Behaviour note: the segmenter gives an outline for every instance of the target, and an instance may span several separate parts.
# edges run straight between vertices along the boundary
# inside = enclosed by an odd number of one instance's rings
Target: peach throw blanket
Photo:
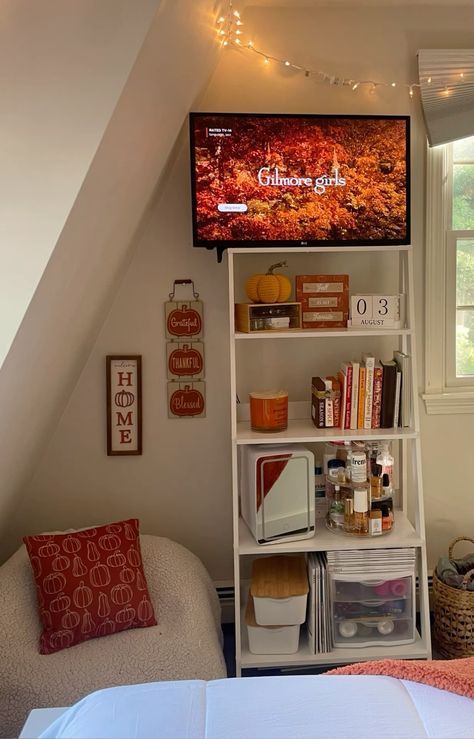
[[[431,686],[467,697],[474,698],[474,657],[460,659],[427,661],[393,660],[380,660],[354,664],[331,670],[324,674],[331,675],[383,675],[426,684]]]

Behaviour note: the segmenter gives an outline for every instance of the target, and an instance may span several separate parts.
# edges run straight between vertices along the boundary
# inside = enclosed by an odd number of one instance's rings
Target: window
[[[423,396],[428,413],[449,413],[474,412],[474,136],[428,150],[428,190],[426,268],[425,392]]]

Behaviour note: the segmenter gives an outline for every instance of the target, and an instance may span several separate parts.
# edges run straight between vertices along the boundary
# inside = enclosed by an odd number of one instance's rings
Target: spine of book
[[[353,375],[353,370],[351,362],[344,362],[341,366],[341,372],[345,379],[346,390],[345,395],[345,411],[343,411],[344,419],[344,423],[343,428],[350,429],[351,427],[351,411],[352,397]]]
[[[333,427],[340,427],[341,409],[341,390],[342,386],[340,381],[338,377],[333,376],[329,376],[327,379],[331,381],[332,392],[333,402]]]
[[[400,417],[399,422],[402,427],[406,427],[410,426],[411,418],[411,377],[410,366],[411,360],[410,356],[400,351],[394,351],[393,357],[402,372],[401,383]]]
[[[341,368],[337,374],[337,378],[340,384],[341,392],[340,403],[339,426],[341,429],[345,428],[346,409],[347,393],[347,376]]]
[[[365,365],[361,363],[359,369],[359,388],[358,411],[358,416],[357,429],[364,429],[365,401],[365,383],[366,369]]]
[[[382,399],[380,425],[381,428],[392,428],[394,420],[395,395],[396,389],[396,370],[397,366],[394,360],[380,362],[383,368]]]
[[[396,372],[395,396],[394,400],[393,423],[393,427],[397,428],[399,424],[400,413],[401,391],[401,387],[402,373],[398,366]]]
[[[325,395],[326,387],[324,381],[319,377],[312,377],[312,416],[313,422],[317,428],[325,428]]]
[[[350,429],[354,430],[358,428],[358,407],[359,385],[359,370],[360,366],[358,361],[351,361],[352,369],[352,385],[351,408],[351,416]]]
[[[380,428],[380,417],[382,397],[383,370],[380,362],[376,362],[374,368],[373,400],[372,411],[372,428]]]
[[[325,383],[325,427],[331,428],[335,426],[334,419],[334,400],[332,390],[332,382],[330,378],[327,378],[322,381]]]
[[[375,357],[371,354],[364,354],[362,355],[366,370],[365,383],[365,393],[364,416],[364,429],[368,429],[372,428],[373,391],[374,379]]]

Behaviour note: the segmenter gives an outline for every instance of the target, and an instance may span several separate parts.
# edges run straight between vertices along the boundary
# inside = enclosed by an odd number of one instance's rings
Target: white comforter
[[[460,738],[471,739],[474,735],[474,700],[409,681],[377,676],[319,676],[264,677],[218,680],[207,682],[199,680],[145,684],[108,689],[93,693],[68,710],[40,735],[41,739],[313,739],[454,739]]]

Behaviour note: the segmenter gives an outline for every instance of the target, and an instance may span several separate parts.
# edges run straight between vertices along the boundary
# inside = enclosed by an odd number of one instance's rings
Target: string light
[[[379,87],[389,87],[406,89],[410,98],[414,97],[415,88],[421,88],[420,83],[401,83],[396,81],[388,82],[377,80],[357,80],[336,76],[320,70],[303,67],[286,58],[281,58],[271,55],[255,46],[254,42],[241,40],[243,23],[239,11],[233,7],[233,0],[227,0],[227,10],[217,18],[217,33],[222,45],[226,47],[231,46],[236,46],[242,49],[246,49],[261,57],[265,65],[269,65],[271,61],[286,67],[305,72],[303,76],[315,78],[317,82],[339,86],[350,86],[353,91],[363,86],[368,86],[369,93],[373,96]],[[451,95],[453,83],[455,84],[454,75],[445,81],[452,87],[445,86],[439,93],[445,96]],[[465,82],[465,73],[461,71],[456,74],[456,79]],[[428,85],[432,84],[432,77],[425,78]]]
[[[305,77],[315,77],[319,82],[328,83],[332,85],[351,86],[353,92],[363,85],[369,85],[369,92],[373,94],[378,86],[388,86],[388,83],[371,80],[354,80],[346,78],[340,78],[322,71],[303,67],[288,59],[275,57],[255,47],[253,41],[246,41],[242,44],[242,22],[239,11],[233,7],[233,0],[228,0],[227,12],[219,16],[217,20],[217,33],[223,47],[234,46],[251,51],[261,57],[265,65],[269,65],[270,60],[289,68],[304,72]],[[409,89],[410,98],[413,96],[413,88],[420,86],[415,84],[405,86]],[[391,83],[393,87],[397,83]]]

